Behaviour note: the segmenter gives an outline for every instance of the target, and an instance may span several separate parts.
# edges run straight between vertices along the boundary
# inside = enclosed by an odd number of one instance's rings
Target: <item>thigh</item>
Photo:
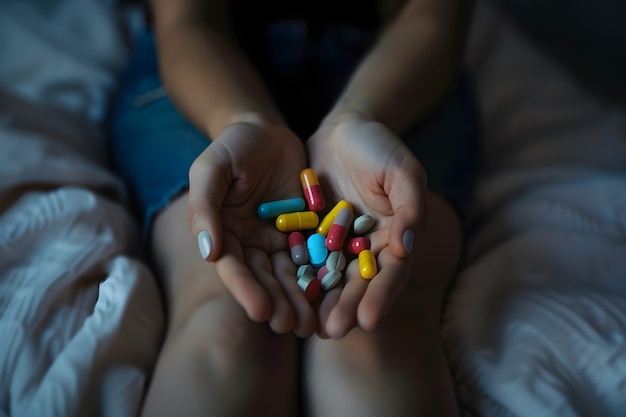
[[[298,340],[292,335],[277,335],[270,331],[267,323],[253,323],[222,283],[212,263],[205,262],[199,254],[195,237],[189,232],[186,222],[186,193],[176,198],[156,215],[151,235],[151,245],[155,269],[163,285],[168,311],[168,330],[145,403],[144,415],[265,415],[280,416],[293,415],[296,406],[298,390],[297,371]]]
[[[386,415],[403,416],[427,415],[450,416],[457,414],[455,393],[441,341],[440,326],[443,304],[461,254],[461,226],[455,208],[436,194],[428,193],[428,205],[429,217],[415,240],[413,254],[415,263],[414,274],[405,290],[375,331],[367,333],[355,328],[341,340],[322,340],[314,336],[307,340],[306,350],[303,356],[306,403],[308,410],[315,416],[349,415],[372,416]]]

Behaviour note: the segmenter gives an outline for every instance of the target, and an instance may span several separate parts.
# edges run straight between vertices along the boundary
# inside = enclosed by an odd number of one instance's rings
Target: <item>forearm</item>
[[[280,120],[279,114],[256,71],[236,46],[228,20],[225,2],[213,2],[153,0],[160,72],[168,94],[179,109],[197,128],[214,139],[228,125],[238,121],[268,121],[276,122]]]
[[[396,133],[400,134],[427,115],[441,100],[449,90],[457,76],[460,67],[471,7],[471,1],[414,0],[408,2],[382,34],[373,48],[356,71],[331,112],[327,120],[336,120],[348,115],[356,115],[381,122]]]

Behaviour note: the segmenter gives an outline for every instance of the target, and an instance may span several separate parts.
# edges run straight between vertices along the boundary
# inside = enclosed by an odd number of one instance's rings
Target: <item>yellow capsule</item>
[[[276,218],[276,225],[277,229],[283,232],[286,232],[298,230],[314,229],[319,223],[319,219],[316,213],[311,211],[307,211],[303,212],[298,212],[282,214]]]
[[[353,208],[352,204],[344,200],[340,200],[333,208],[323,219],[320,223],[317,229],[317,233],[318,233],[326,237],[330,230],[335,218],[340,210],[344,208],[348,208],[352,210]]]
[[[377,272],[377,266],[375,257],[372,251],[368,250],[362,250],[358,256],[358,261],[360,272],[362,277],[366,279],[371,279],[376,276]]]

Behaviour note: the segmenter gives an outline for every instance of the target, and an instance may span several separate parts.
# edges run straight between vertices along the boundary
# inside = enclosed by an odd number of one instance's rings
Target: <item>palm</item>
[[[419,197],[416,188],[425,187],[425,178],[421,173],[419,164],[400,140],[380,124],[373,122],[355,122],[336,127],[323,127],[309,140],[308,147],[311,164],[328,186],[328,192],[336,202],[339,198],[350,201],[358,212],[372,215],[376,220],[376,226],[369,236],[372,244],[372,249],[377,255],[380,273],[370,282],[359,277],[358,265],[355,260],[347,267],[345,285],[326,297],[320,309],[320,322],[325,323],[325,330],[333,336],[340,336],[356,325],[366,328],[373,328],[389,307],[402,288],[406,285],[411,265],[410,259],[404,259],[392,241],[392,235],[397,232],[394,222],[399,223],[398,213],[402,210],[414,213],[420,210],[418,203],[411,207],[403,207],[403,193],[414,199]]]
[[[209,200],[221,227],[221,252],[215,263],[218,274],[232,294],[253,319],[260,321],[268,319],[273,329],[279,332],[293,330],[302,334],[310,333],[314,325],[313,313],[294,280],[295,266],[290,264],[286,236],[275,228],[272,222],[260,219],[257,215],[257,207],[262,202],[293,197],[302,193],[298,175],[305,165],[304,148],[299,139],[285,128],[279,127],[264,129],[249,124],[237,124],[226,129],[197,160],[190,176],[205,174],[214,180],[210,182],[212,189],[207,191],[205,200]]]

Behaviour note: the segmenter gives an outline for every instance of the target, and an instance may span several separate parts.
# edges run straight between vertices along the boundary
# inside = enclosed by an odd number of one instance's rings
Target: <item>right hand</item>
[[[302,194],[299,175],[306,164],[305,148],[299,138],[284,125],[257,121],[235,123],[228,126],[193,163],[190,170],[190,187],[187,212],[189,227],[196,237],[205,230],[210,237],[210,252],[204,259],[215,264],[217,273],[229,291],[251,319],[258,322],[269,321],[270,326],[276,333],[285,333],[293,330],[299,337],[305,337],[315,332],[316,320],[312,307],[297,284],[295,277],[295,266],[290,258],[287,235],[277,230],[273,222],[260,219],[257,214],[258,205],[262,202],[291,198]]]

